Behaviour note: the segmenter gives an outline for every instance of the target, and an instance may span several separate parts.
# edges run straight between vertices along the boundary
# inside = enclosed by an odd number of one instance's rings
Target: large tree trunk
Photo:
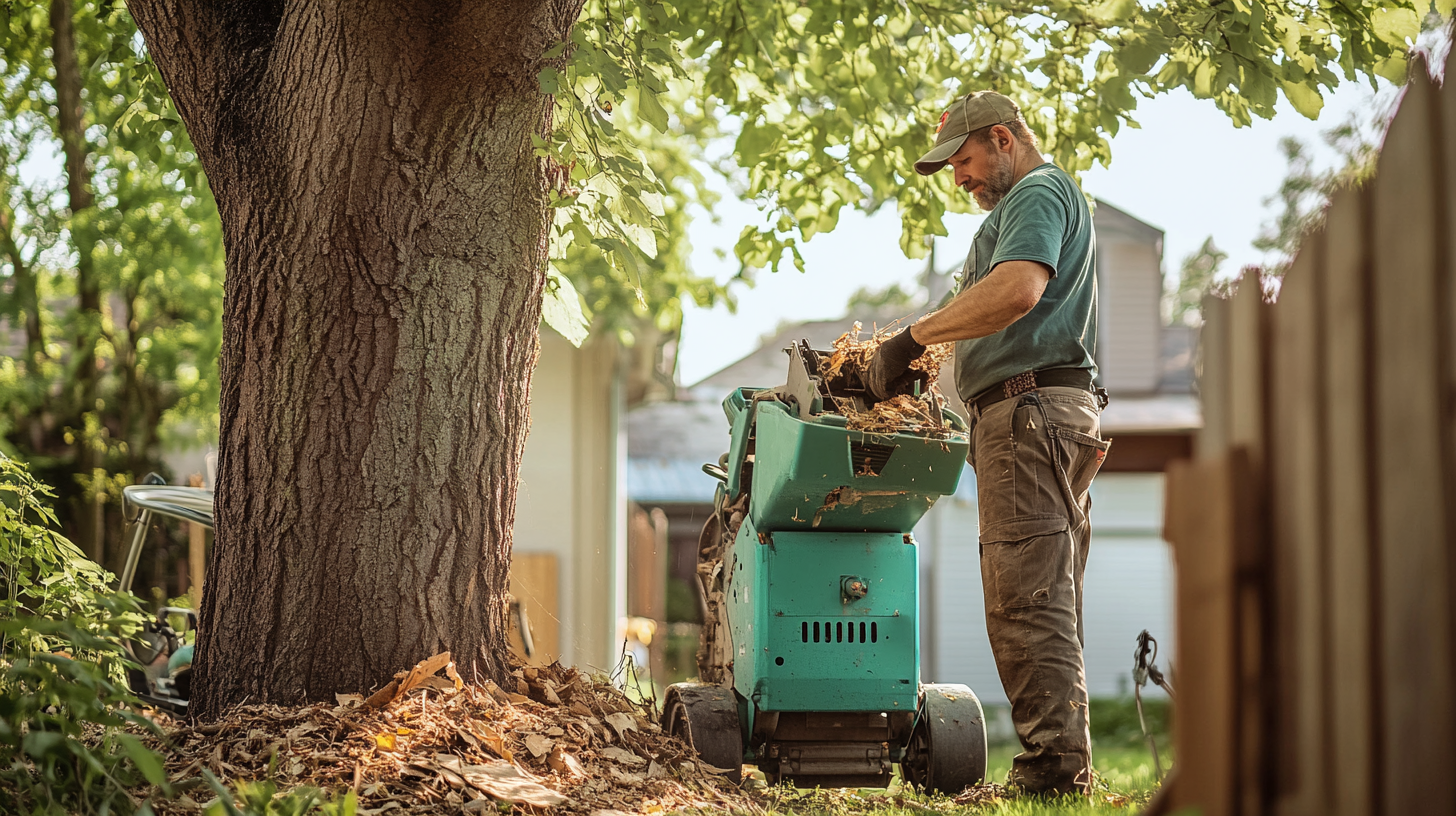
[[[525,440],[546,259],[547,173],[531,142],[550,131],[550,100],[538,91],[541,54],[566,37],[580,10],[580,0],[486,3],[195,4],[181,0],[133,0],[129,6],[191,134],[219,203],[227,252],[216,539],[203,601],[193,709],[207,719],[242,701],[292,703],[373,688],[424,656],[449,648],[462,669],[477,676],[501,675],[505,652],[503,608],[519,462]]]

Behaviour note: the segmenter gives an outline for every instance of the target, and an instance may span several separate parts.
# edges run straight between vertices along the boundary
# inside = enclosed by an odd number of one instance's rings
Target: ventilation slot
[[[805,621],[801,623],[801,643],[875,643],[879,640],[877,623],[853,622],[846,623],[842,621],[811,622]]]
[[[850,442],[850,449],[853,471],[856,476],[879,476],[895,450],[897,446],[860,442]]]

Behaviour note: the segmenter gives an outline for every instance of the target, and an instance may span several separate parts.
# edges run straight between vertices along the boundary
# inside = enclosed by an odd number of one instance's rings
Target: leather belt
[[[1092,391],[1092,377],[1088,369],[1072,368],[1058,368],[1024,372],[991,387],[969,400],[981,412],[1002,401],[1037,388],[1048,387],[1072,387]]]

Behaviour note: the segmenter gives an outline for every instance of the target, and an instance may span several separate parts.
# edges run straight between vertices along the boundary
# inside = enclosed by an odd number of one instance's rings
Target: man
[[[910,390],[918,374],[907,367],[930,344],[955,341],[955,381],[971,419],[971,462],[978,481],[982,572],[988,634],[1023,750],[1014,760],[1009,782],[1031,793],[1088,792],[1091,782],[1086,682],[1082,651],[1082,588],[1089,541],[1089,487],[1107,449],[1098,428],[1106,393],[1093,387],[1096,328],[1095,244],[1087,202],[1071,176],[1044,160],[1015,103],[1001,94],[980,91],[959,99],[941,119],[934,148],[914,165],[926,176],[950,165],[956,182],[990,213],[975,236],[955,299],[881,345],[866,374],[870,386],[881,399]]]

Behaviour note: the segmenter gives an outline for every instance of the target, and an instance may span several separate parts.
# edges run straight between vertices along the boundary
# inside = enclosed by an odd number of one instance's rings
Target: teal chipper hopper
[[[968,686],[920,684],[919,571],[913,528],[938,498],[954,492],[969,448],[965,423],[930,393],[912,399],[915,418],[889,430],[853,430],[875,404],[854,370],[826,379],[830,355],[801,342],[789,348],[788,381],[777,389],[738,388],[723,403],[731,429],[730,451],[704,470],[719,479],[714,509],[700,540],[698,576],[708,612],[698,658],[700,682],[671,685],[665,699],[664,726],[689,741],[706,761],[738,778],[745,763],[757,766],[772,784],[786,780],[800,787],[885,787],[898,763],[907,782],[932,790],[956,793],[985,777],[986,747],[981,705]]]

